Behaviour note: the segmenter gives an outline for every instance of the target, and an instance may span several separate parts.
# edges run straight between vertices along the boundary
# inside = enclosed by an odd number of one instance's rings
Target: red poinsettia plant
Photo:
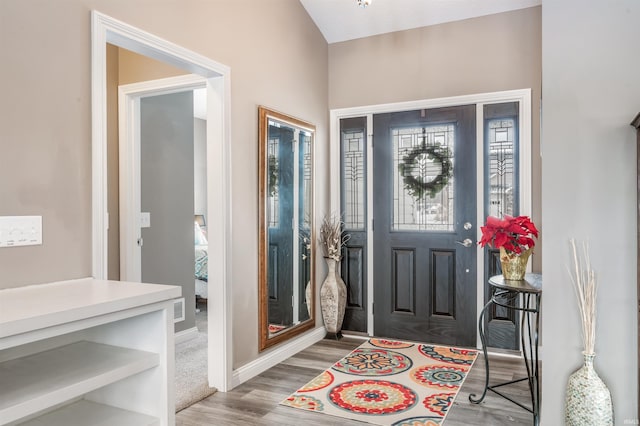
[[[515,217],[506,215],[502,219],[492,216],[488,216],[485,226],[481,227],[482,237],[479,243],[483,248],[487,244],[492,247],[498,249],[503,247],[508,254],[519,255],[535,246],[535,242],[533,238],[537,238],[539,233],[535,225],[528,216],[519,216]]]

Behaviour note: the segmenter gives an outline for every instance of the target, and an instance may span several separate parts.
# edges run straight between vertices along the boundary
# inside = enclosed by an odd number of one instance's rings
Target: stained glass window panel
[[[269,227],[276,228],[279,226],[279,198],[278,196],[279,164],[278,160],[279,156],[279,138],[269,138],[268,145],[267,174],[266,178],[267,180],[267,222]]]
[[[488,215],[502,217],[506,214],[515,215],[515,192],[514,188],[515,182],[515,119],[509,118],[487,119],[488,139],[487,166],[489,191],[488,210]]]
[[[300,225],[303,229],[308,230],[311,228],[310,218],[312,205],[312,164],[311,141],[311,135],[305,132],[301,132],[300,136],[299,151],[301,164],[300,183],[301,192],[300,196],[302,200],[300,207]]]
[[[392,132],[393,154],[393,208],[392,231],[427,231],[446,232],[454,230],[454,179],[453,175],[454,159],[455,125],[450,123],[422,127],[394,128]]]
[[[345,225],[345,229],[354,230],[363,230],[365,227],[365,214],[366,210],[365,201],[366,182],[365,169],[365,134],[364,129],[342,131],[341,138],[341,147],[342,180],[341,185],[343,193],[343,220]]]

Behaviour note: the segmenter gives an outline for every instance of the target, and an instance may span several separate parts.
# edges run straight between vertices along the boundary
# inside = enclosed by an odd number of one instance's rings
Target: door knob
[[[463,226],[464,229],[467,230],[471,229],[474,226],[469,222],[465,222]]]
[[[470,238],[467,238],[462,241],[455,241],[456,243],[468,248],[472,246],[473,242]]]

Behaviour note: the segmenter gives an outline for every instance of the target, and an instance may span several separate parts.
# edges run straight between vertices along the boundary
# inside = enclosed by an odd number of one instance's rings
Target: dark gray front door
[[[293,130],[287,127],[269,126],[269,171],[273,170],[273,182],[268,183],[274,187],[269,191],[273,191],[272,197],[274,205],[274,214],[268,219],[268,248],[269,252],[268,261],[268,293],[269,297],[268,318],[270,324],[279,325],[291,325],[293,321],[293,307],[292,303],[293,285],[292,266],[293,258],[293,240],[294,178],[293,174],[294,152],[293,148],[294,138]]]
[[[374,230],[374,334],[378,336],[466,346],[476,346],[476,216],[476,167],[475,106],[465,106],[374,115],[374,176],[373,180]]]

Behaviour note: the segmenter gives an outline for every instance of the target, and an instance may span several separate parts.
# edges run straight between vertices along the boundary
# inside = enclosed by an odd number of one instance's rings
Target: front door
[[[277,125],[269,125],[268,130],[268,237],[268,293],[269,297],[268,318],[270,325],[288,326],[293,324],[293,306],[292,302],[293,290],[293,247],[294,231],[293,227],[294,207],[294,131],[289,127]]]
[[[374,175],[373,179],[374,299],[374,332],[377,336],[465,346],[476,346],[476,213],[476,166],[475,105],[373,115]]]

